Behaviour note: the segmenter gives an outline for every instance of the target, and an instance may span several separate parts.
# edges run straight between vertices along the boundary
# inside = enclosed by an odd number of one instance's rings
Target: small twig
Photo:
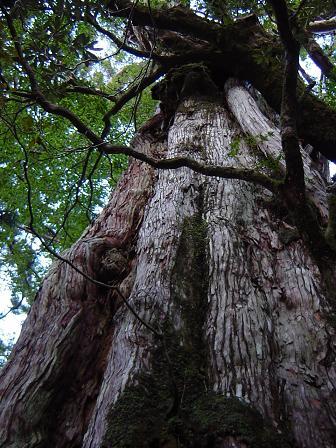
[[[115,101],[115,95],[96,89],[95,89],[88,87],[76,85],[71,86],[73,87],[68,87],[64,90],[68,93],[81,93],[105,98],[111,101]]]
[[[11,313],[16,310],[20,308],[24,300],[24,299],[23,295],[22,297],[18,304],[14,306],[13,306],[10,308],[9,309],[6,313],[0,315],[0,320],[5,318],[6,317]]]

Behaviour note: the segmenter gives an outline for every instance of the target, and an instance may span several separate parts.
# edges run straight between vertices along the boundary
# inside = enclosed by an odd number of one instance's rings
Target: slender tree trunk
[[[133,160],[98,220],[64,256],[92,278],[119,287],[132,309],[127,308],[115,290],[93,284],[64,262],[56,260],[41,287],[9,362],[3,370],[1,380],[1,447],[248,447],[335,447],[336,433],[334,328],[328,317],[330,309],[318,269],[286,211],[262,188],[242,181],[203,176],[185,168],[155,172],[145,164]],[[261,113],[253,96],[243,87],[232,81],[227,81],[223,98],[192,96],[182,102],[171,120],[167,139],[160,143],[157,130],[148,126],[134,139],[135,149],[163,157],[185,155],[210,164],[251,168],[281,174],[282,166],[279,130]],[[303,153],[309,193],[323,221],[327,219],[325,182],[307,154]]]

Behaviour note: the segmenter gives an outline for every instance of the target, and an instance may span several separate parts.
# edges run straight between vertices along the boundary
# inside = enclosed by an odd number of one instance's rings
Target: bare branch
[[[310,32],[318,34],[323,33],[328,33],[332,32],[336,30],[336,17],[333,17],[329,19],[314,21],[309,23],[307,29]]]
[[[282,147],[285,154],[286,166],[286,178],[284,184],[279,188],[280,196],[284,201],[292,215],[298,228],[302,233],[310,246],[312,252],[317,258],[330,253],[330,248],[324,236],[314,213],[308,204],[305,189],[304,172],[296,126],[297,122],[297,89],[299,62],[299,56],[300,46],[293,35],[290,24],[286,1],[284,0],[269,0],[273,7],[281,39],[285,48],[286,58],[282,96],[281,115],[281,131]]]
[[[127,150],[122,153],[131,156],[152,166],[159,169],[175,169],[183,167],[189,168],[193,171],[208,176],[234,179],[238,179],[254,183],[262,186],[272,192],[275,192],[281,184],[281,182],[274,180],[267,176],[254,170],[250,169],[227,167],[203,164],[193,159],[186,157],[179,157],[167,159],[155,159],[141,152],[135,150],[131,148],[127,148]],[[112,146],[110,149],[108,143],[101,149],[107,154],[111,154],[115,153]]]
[[[90,24],[98,31],[110,39],[118,48],[117,52],[123,50],[137,57],[144,58],[151,58],[155,59],[156,55],[151,54],[151,52],[140,50],[130,46],[126,44],[125,39],[123,41],[117,37],[114,33],[104,28],[97,22],[93,16],[87,13],[85,17]]]
[[[81,93],[94,96],[102,97],[114,102],[116,101],[115,96],[106,92],[88,87],[76,85],[71,86],[73,87],[67,87],[65,91],[68,93]]]
[[[299,66],[299,71],[302,76],[308,84],[308,87],[310,91],[316,84],[316,81],[306,72],[302,66]],[[306,90],[307,92],[307,89]]]
[[[0,315],[0,320],[5,318],[6,317],[11,313],[14,311],[19,309],[23,303],[24,299],[23,295],[21,299],[17,304],[17,305],[10,307],[7,312],[4,313]]]
[[[291,27],[289,18],[289,14],[285,0],[269,0],[273,8],[281,40],[287,52],[287,53],[292,52],[297,52],[298,44],[293,35]]]
[[[312,36],[307,32],[305,32],[304,37],[304,47],[313,61],[319,67],[321,71],[325,76],[330,78],[336,81],[336,68],[320,46]]]
[[[292,188],[293,187],[300,201],[304,199],[305,195],[304,173],[302,160],[297,132],[297,83],[299,64],[299,56],[300,46],[294,37],[291,29],[286,2],[283,0],[270,0],[274,11],[281,40],[285,48],[286,57],[284,78],[282,94],[281,115],[281,129],[282,147],[285,155],[286,165],[286,184]]]
[[[216,42],[218,38],[218,34],[221,29],[221,25],[212,23],[200,17],[190,10],[182,7],[177,7],[165,10],[164,12],[155,10],[151,11],[146,7],[139,4],[135,5],[127,0],[119,0],[115,1],[110,1],[107,6],[112,16],[130,18],[134,25],[146,25],[160,29],[164,29],[178,32],[182,34],[188,34],[200,39],[204,39]]]
[[[101,137],[104,140],[108,135],[111,127],[110,118],[118,112],[126,103],[137,95],[163,75],[164,71],[161,67],[155,69],[147,76],[142,77],[139,83],[133,85],[116,100],[116,104],[105,114],[103,118],[105,125]]]

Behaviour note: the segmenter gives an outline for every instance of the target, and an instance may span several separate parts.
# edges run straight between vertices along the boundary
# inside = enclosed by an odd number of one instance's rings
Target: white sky
[[[19,315],[14,315],[13,313],[9,313],[6,317],[0,320],[0,339],[5,340],[3,341],[15,340],[18,338],[21,328],[21,326],[26,316],[25,314]],[[11,308],[10,295],[10,291],[7,287],[4,281],[0,281],[0,315],[4,314]]]

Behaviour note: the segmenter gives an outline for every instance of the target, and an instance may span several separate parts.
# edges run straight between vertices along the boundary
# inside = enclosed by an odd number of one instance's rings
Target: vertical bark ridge
[[[336,381],[334,366],[326,366],[324,361],[328,356],[331,329],[322,316],[330,310],[319,286],[320,278],[318,271],[302,242],[281,219],[271,215],[265,203],[266,195],[257,187],[238,181],[209,179],[207,198],[210,255],[209,259],[210,273],[209,296],[210,310],[207,323],[207,336],[211,353],[215,389],[228,396],[235,396],[256,406],[264,416],[271,418],[280,432],[288,422],[300,447],[319,447],[322,440],[325,446],[331,447],[333,443],[333,421],[336,411],[329,406],[334,393],[329,386]],[[254,103],[241,88],[234,87],[227,94],[229,104],[233,113],[245,104],[239,121],[245,125],[254,114]],[[225,151],[217,151],[220,146],[209,142],[209,159],[226,165],[228,161]],[[217,142],[227,137],[219,130],[233,127],[232,123],[224,123],[218,130]],[[250,132],[263,125],[263,120],[250,121]],[[244,144],[239,157],[244,158]],[[230,163],[243,163],[238,158]],[[304,430],[309,425],[310,431]]]
[[[269,194],[258,187],[237,180],[209,179],[184,169],[173,171],[159,172],[154,196],[148,206],[138,240],[138,264],[135,282],[130,301],[143,318],[160,328],[168,316],[174,315],[174,328],[180,329],[186,326],[171,289],[175,260],[183,232],[183,223],[200,212],[198,204],[201,190],[203,198],[203,218],[208,230],[208,263],[209,268],[208,313],[205,331],[210,357],[209,380],[216,392],[229,399],[237,399],[258,409],[265,418],[271,420],[278,433],[287,434],[291,429],[298,444],[303,447],[319,446],[321,439],[327,447],[332,445],[332,422],[335,410],[324,406],[324,401],[330,403],[335,372],[330,362],[330,348],[332,331],[322,315],[329,310],[319,285],[319,273],[293,227],[269,210]],[[247,130],[256,136],[271,129],[271,142],[260,142],[266,155],[277,153],[280,149],[279,131],[259,116],[251,120],[257,106],[247,91],[240,86],[233,86],[226,91],[230,111],[212,101],[190,99],[180,105],[169,133],[167,157],[187,154],[214,164],[248,167],[258,165],[260,154],[251,150],[246,140],[242,140],[239,151],[232,157],[232,143],[237,136],[241,138]],[[95,414],[85,438],[85,447],[118,446],[119,441],[112,442],[115,431],[127,439],[127,435],[112,425],[113,409],[119,409],[118,404],[130,386],[135,387],[142,372],[151,372],[155,363],[153,356],[158,344],[129,313],[119,310],[116,334]],[[324,205],[323,179],[315,172],[314,188],[320,188],[321,209]],[[245,109],[237,120],[237,110],[242,102]],[[205,404],[201,399],[196,408],[196,415]],[[311,431],[304,431],[308,424]],[[224,434],[221,440],[226,444]]]
[[[251,136],[255,141],[255,150],[256,154],[261,153],[262,157],[260,168],[269,173],[269,168],[273,169],[277,166],[278,176],[284,177],[285,171],[284,158],[282,150],[280,131],[260,110],[255,100],[241,84],[234,80],[230,79],[226,84],[226,100],[231,112],[240,126],[245,136]],[[307,151],[302,148],[301,153],[303,160],[306,186],[308,194],[321,214],[322,222],[327,223],[328,211],[326,189],[329,173],[329,169],[321,166],[312,159]]]
[[[142,318],[161,331],[167,317],[171,313],[170,308],[174,306],[171,297],[171,276],[182,231],[184,221],[198,213],[198,191],[201,180],[200,176],[185,167],[175,170],[159,171],[154,195],[148,205],[139,235],[137,246],[137,268],[134,285],[129,302],[137,311]],[[131,313],[121,309],[115,317],[116,327],[113,345],[103,383],[92,420],[85,437],[83,447],[88,448],[99,447],[108,436],[108,427],[111,422],[108,417],[113,405],[126,386],[136,380],[138,374],[150,369],[150,353],[154,348],[153,335],[149,334]],[[167,157],[181,155],[181,139],[186,134],[177,123],[171,129],[169,135]],[[174,319],[176,327],[182,321],[176,313]]]
[[[7,447],[27,446],[31,447],[50,446],[64,447],[80,446],[98,392],[114,330],[112,318],[117,308],[116,297],[108,290],[92,284],[64,262],[55,260],[39,291],[23,327],[11,359],[1,373],[1,377],[0,446]],[[74,246],[62,255],[92,277],[97,278],[102,255],[111,248],[118,248],[134,244],[143,214],[144,206],[151,193],[153,182],[153,169],[134,160],[118,185],[103,213]],[[157,151],[160,145],[151,146],[148,140],[144,145],[144,150]],[[120,282],[121,278],[114,278],[113,272],[108,280]]]

